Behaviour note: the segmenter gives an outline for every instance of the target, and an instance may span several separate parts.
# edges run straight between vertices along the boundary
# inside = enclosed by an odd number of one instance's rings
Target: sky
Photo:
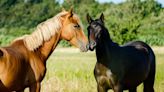
[[[126,1],[127,0],[96,0],[102,3],[105,2],[111,2],[118,3]],[[155,0],[162,4],[163,8],[164,6],[164,0]]]
[[[126,0],[96,0],[103,3],[106,2],[110,2],[119,3],[124,1]]]
[[[107,2],[111,2],[118,3],[126,1],[127,0],[96,0],[102,3]],[[163,8],[164,6],[164,0],[155,0],[162,4]],[[62,0],[58,0],[60,3],[64,1]]]

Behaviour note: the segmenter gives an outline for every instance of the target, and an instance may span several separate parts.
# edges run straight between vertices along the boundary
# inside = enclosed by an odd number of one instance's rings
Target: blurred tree
[[[161,4],[154,0],[126,0],[125,2],[117,4],[112,3],[103,3],[101,4],[96,1],[98,0],[66,0],[61,4],[56,0],[0,0],[0,33],[5,33],[5,34],[0,34],[0,37],[4,38],[4,37],[4,35],[8,34],[10,36],[15,35],[13,36],[18,36],[23,34],[28,33],[40,23],[53,16],[60,12],[62,6],[63,7],[67,10],[72,6],[74,7],[74,11],[78,14],[84,25],[85,34],[86,32],[87,34],[86,26],[87,28],[88,24],[86,20],[86,14],[88,13],[94,18],[98,18],[102,12],[105,16],[105,22],[106,26],[109,30],[112,39],[120,44],[123,44],[129,41],[139,39],[144,41],[152,45],[164,45],[164,9]],[[2,44],[3,44],[5,40],[4,40],[0,42]],[[67,43],[63,42],[62,43],[62,44],[67,45]],[[14,37],[9,37],[10,39],[14,38]],[[19,32],[15,32],[15,31],[19,30]],[[5,37],[5,39],[7,39],[7,37]],[[22,30],[23,32],[20,31]],[[8,32],[3,32],[6,31]]]

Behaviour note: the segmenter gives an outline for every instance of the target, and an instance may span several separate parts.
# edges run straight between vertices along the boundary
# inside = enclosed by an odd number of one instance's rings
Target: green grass
[[[46,74],[46,76],[42,84],[42,92],[95,92],[96,90],[96,83],[94,79],[93,72],[94,67],[96,58],[94,53],[84,53],[74,52],[76,53],[70,52],[54,52],[54,53],[49,59],[47,64],[48,70]]]
[[[90,52],[84,53],[76,51],[74,52],[73,50],[69,51],[68,51],[62,50],[64,51],[55,51],[48,60],[47,65],[47,72],[42,84],[41,92],[97,92],[96,89],[96,83],[93,75],[93,71],[96,61],[96,57],[94,52]],[[156,52],[156,62],[157,70],[155,84],[155,92],[164,92],[164,52],[162,53]],[[142,85],[140,85],[137,90],[139,91],[137,92],[143,92],[142,89]],[[112,92],[114,91],[110,91],[108,92]],[[59,49],[58,47],[56,50]]]

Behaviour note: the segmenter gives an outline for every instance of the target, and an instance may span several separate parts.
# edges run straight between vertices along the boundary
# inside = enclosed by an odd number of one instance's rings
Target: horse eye
[[[77,24],[73,26],[76,28],[80,28],[80,26],[81,25]]]

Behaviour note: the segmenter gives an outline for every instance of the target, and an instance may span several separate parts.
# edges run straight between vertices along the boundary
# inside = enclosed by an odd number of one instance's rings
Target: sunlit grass
[[[48,60],[47,65],[47,72],[42,84],[41,92],[97,92],[96,83],[96,82],[93,75],[93,71],[96,61],[96,57],[94,52],[90,52],[84,53],[72,50],[66,50],[58,51],[59,48],[57,48],[57,49],[51,56]],[[155,92],[164,92],[164,50],[163,53],[156,51],[156,66],[157,68],[155,84]],[[142,89],[143,89],[142,85],[140,85],[137,90],[139,91],[137,92],[143,92]],[[108,92],[112,92],[114,91],[110,91]]]
[[[94,67],[95,63],[95,54],[93,53],[84,53],[74,52],[76,53],[70,52],[54,52],[53,56],[49,59],[47,64],[48,70],[46,74],[46,76],[42,84],[43,85],[42,92],[47,92],[47,90],[49,90],[48,92],[95,92],[96,90],[96,83],[94,79],[93,72]],[[50,88],[46,88],[48,84]],[[52,81],[49,81],[50,80]]]

